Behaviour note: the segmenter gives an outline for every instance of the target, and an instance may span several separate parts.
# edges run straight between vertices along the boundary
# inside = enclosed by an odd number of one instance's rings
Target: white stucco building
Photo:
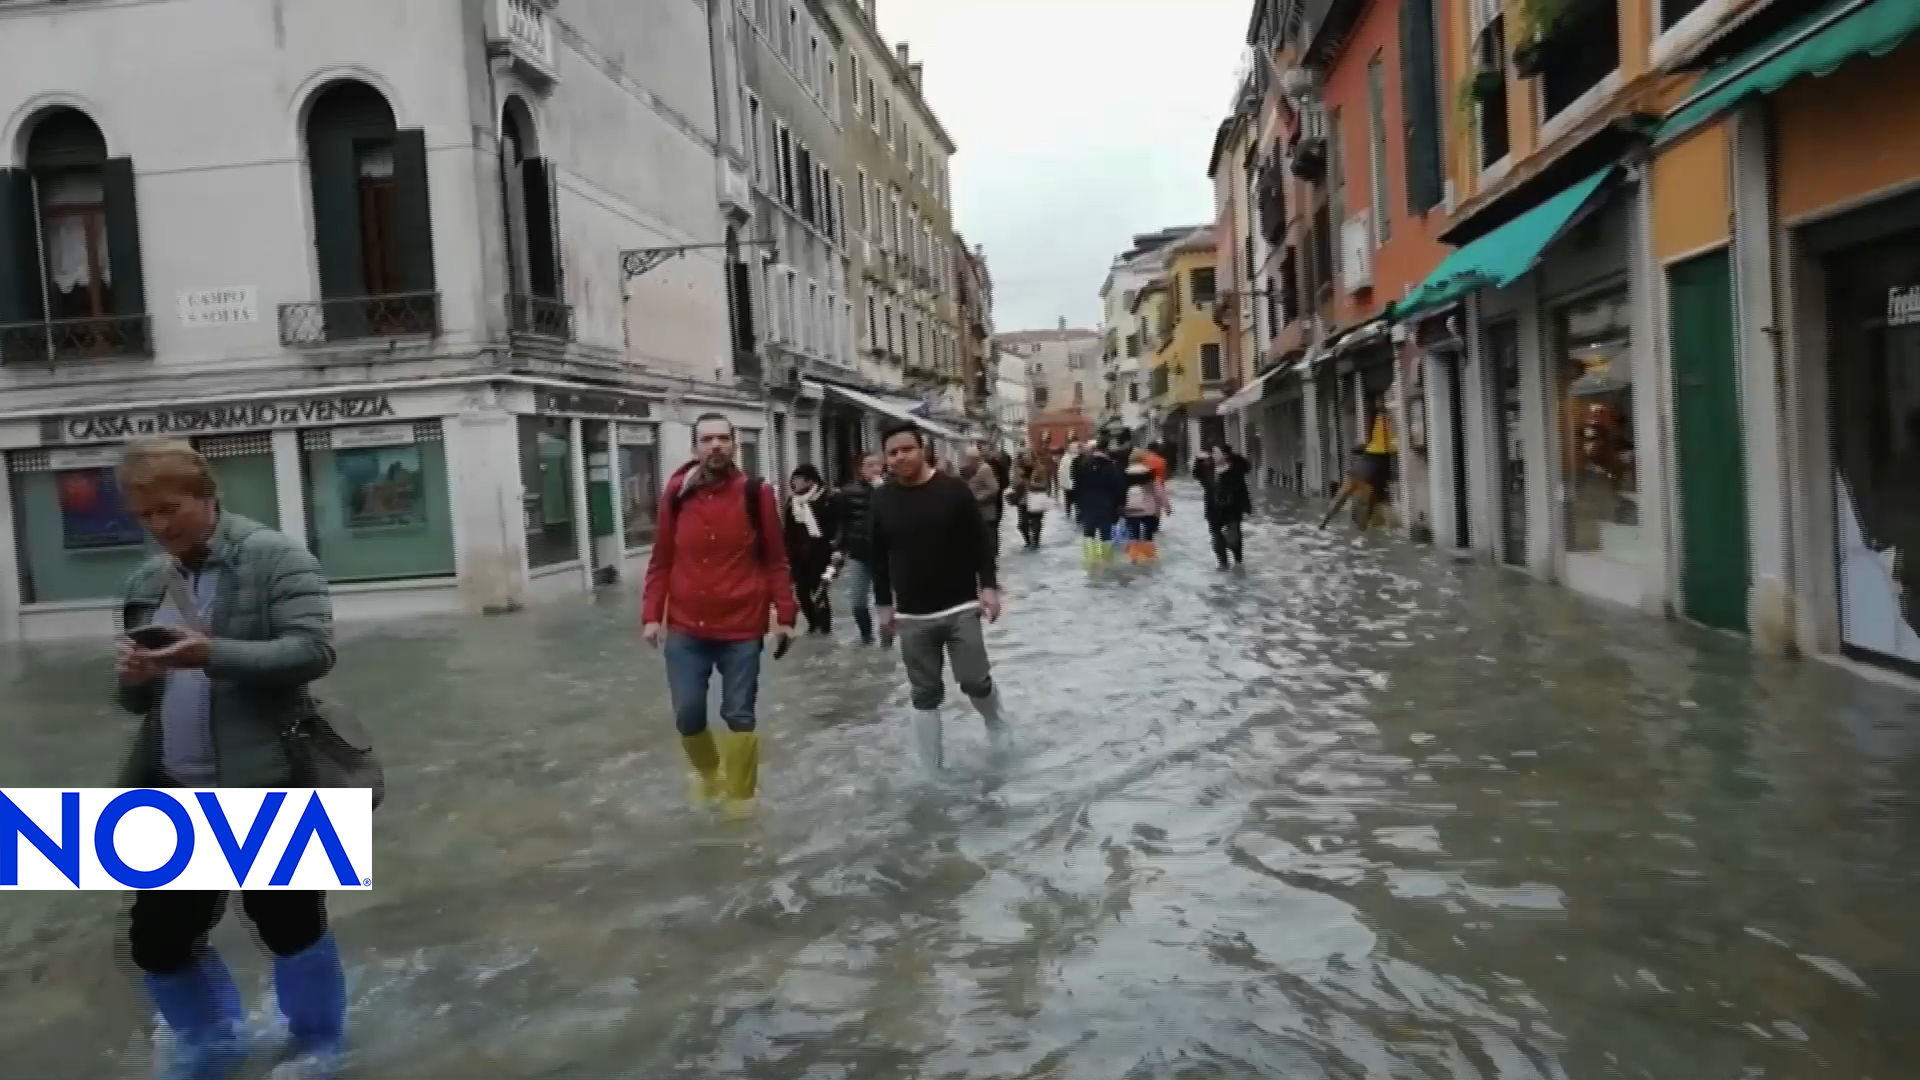
[[[1005,447],[1010,452],[1017,452],[1025,447],[1028,440],[1028,424],[1032,407],[1026,359],[1016,353],[995,348],[991,354],[990,366],[993,374],[992,392],[987,406],[1000,430]]]
[[[763,405],[735,367],[739,341],[730,342],[727,230],[752,218],[732,4],[659,1],[640,13],[602,4],[553,9],[538,0],[157,0],[145,3],[15,1],[0,6],[0,532],[0,640],[110,633],[113,596],[144,550],[109,470],[128,438],[163,433],[192,438],[216,463],[227,505],[308,542],[336,584],[341,618],[416,610],[503,610],[616,575],[649,543],[659,477],[687,455],[691,419],[710,409],[736,418],[747,465],[763,469]],[[629,281],[621,253],[695,245]]]

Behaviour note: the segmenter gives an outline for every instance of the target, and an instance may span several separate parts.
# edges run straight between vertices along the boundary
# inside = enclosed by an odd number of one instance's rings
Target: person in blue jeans
[[[859,461],[859,474],[838,493],[842,514],[836,555],[851,603],[853,617],[862,646],[874,643],[874,624],[871,601],[873,590],[871,539],[871,511],[874,492],[885,480],[885,462],[878,453],[867,453]],[[881,647],[890,647],[890,641],[883,635]]]
[[[695,420],[695,458],[670,476],[661,499],[656,540],[646,574],[642,602],[643,637],[651,645],[664,647],[671,701],[683,750],[694,772],[696,799],[723,802],[731,813],[750,810],[757,793],[759,746],[754,716],[760,660],[771,612],[776,639],[790,640],[798,612],[776,501],[770,486],[736,467],[734,429],[726,417],[716,413]],[[718,738],[708,724],[705,705],[713,673],[721,675],[721,715],[726,730]]]

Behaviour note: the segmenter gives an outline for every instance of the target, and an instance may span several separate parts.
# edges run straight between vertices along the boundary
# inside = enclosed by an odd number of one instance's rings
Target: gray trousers
[[[943,660],[950,661],[956,681],[968,698],[981,699],[990,696],[994,689],[990,662],[985,645],[981,612],[972,609],[936,618],[902,618],[898,620],[898,637],[902,658],[908,677],[913,708],[925,711],[937,709],[944,700]]]

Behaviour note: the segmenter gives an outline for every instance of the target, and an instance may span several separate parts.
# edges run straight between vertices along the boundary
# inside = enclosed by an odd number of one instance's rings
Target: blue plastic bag
[[[1122,521],[1114,524],[1110,531],[1110,541],[1117,545],[1127,543],[1130,539],[1130,531],[1128,525]]]

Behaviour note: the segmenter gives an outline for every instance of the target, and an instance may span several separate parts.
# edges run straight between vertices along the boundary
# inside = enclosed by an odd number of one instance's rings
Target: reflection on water
[[[658,658],[639,646],[626,599],[482,621],[419,623],[351,636],[331,689],[376,721],[394,792],[378,821],[379,890],[337,898],[363,1076],[1150,1078],[1906,1076],[1920,1055],[1917,1027],[1913,711],[1907,698],[1818,665],[1760,662],[1735,642],[1599,608],[1497,570],[1439,564],[1423,552],[1280,512],[1248,530],[1248,571],[1216,574],[1194,513],[1173,516],[1160,568],[1086,576],[1059,521],[1043,553],[1008,552],[1013,609],[991,639],[1022,752],[1005,768],[990,767],[977,720],[950,705],[952,778],[932,787],[913,768],[903,682],[893,657],[810,640],[769,670],[763,815],[748,827],[718,824],[687,811]],[[11,1075],[136,1076],[147,1058],[143,1009],[113,955],[119,896],[0,898],[0,1049]],[[126,723],[102,706],[106,661],[95,650],[0,651],[6,713],[0,782],[93,784],[109,778]],[[236,918],[217,932],[247,982],[264,994],[264,968]]]

